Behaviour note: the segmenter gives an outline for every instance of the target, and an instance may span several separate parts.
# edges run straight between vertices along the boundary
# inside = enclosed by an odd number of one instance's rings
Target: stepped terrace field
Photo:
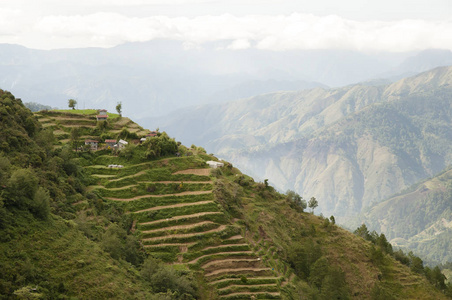
[[[243,235],[243,226],[228,214],[217,200],[214,193],[216,178],[210,175],[210,171],[204,161],[195,156],[167,158],[144,163],[126,164],[120,169],[107,168],[108,164],[116,163],[118,158],[114,156],[102,155],[97,159],[96,164],[85,167],[86,172],[90,173],[96,183],[89,187],[105,200],[120,203],[126,213],[133,217],[135,233],[139,236],[143,246],[149,254],[179,268],[189,268],[203,274],[209,286],[215,289],[220,299],[279,299],[281,284],[285,278],[278,268],[273,267],[261,258],[262,250],[248,242]]]
[[[59,110],[41,111],[34,114],[38,119],[44,128],[52,129],[54,134],[57,139],[56,147],[60,147],[70,141],[72,132],[75,127],[78,131],[77,134],[79,139],[96,139],[100,142],[104,142],[105,138],[112,138],[123,130],[124,130],[137,136],[145,136],[149,131],[144,129],[129,119],[130,118],[121,117],[117,114],[112,113],[108,113],[108,121],[96,121],[97,110],[89,109],[85,110]]]

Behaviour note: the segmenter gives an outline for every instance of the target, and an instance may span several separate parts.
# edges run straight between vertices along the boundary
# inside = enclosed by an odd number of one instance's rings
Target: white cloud
[[[246,39],[236,39],[238,40],[234,40],[227,48],[233,50],[242,50],[247,49],[251,47],[251,43]]]
[[[85,15],[47,15],[41,16],[32,12],[15,9],[0,9],[0,14],[13,17],[0,19],[0,43],[18,43],[29,47],[42,49],[84,47],[109,47],[128,42],[146,41],[161,38],[181,41],[192,47],[198,47],[204,43],[214,41],[228,41],[228,49],[238,50],[253,47],[275,51],[301,49],[348,49],[362,51],[406,51],[433,48],[452,49],[452,20],[438,21],[416,20],[385,21],[355,21],[332,15],[322,17],[309,14],[294,13],[289,15],[250,15],[239,17],[229,14],[215,16],[179,17],[155,16],[139,18],[112,12],[103,12]],[[140,0],[132,1],[139,4]]]

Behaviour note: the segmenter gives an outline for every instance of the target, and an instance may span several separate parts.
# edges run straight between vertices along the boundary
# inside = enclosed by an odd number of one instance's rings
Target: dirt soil
[[[185,174],[202,175],[206,176],[210,175],[210,173],[211,169],[210,168],[206,169],[189,169],[178,171],[172,174]]]

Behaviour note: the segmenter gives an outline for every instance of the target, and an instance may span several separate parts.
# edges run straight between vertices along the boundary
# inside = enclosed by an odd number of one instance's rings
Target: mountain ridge
[[[341,215],[347,215],[347,209],[358,212],[376,201],[380,201],[422,179],[431,176],[445,168],[452,160],[447,150],[450,146],[450,104],[448,98],[451,92],[452,67],[441,67],[385,86],[369,86],[358,85],[326,90],[319,88],[307,91],[267,94],[216,106],[201,107],[194,111],[186,112],[187,119],[176,114],[174,125],[170,121],[159,123],[173,135],[180,136],[182,141],[201,143],[210,151],[233,162],[247,172],[261,179],[267,178],[281,190],[294,189],[305,196],[316,195],[328,206],[321,208],[323,212],[338,214],[338,208],[342,207]],[[348,178],[348,182],[356,182],[348,189],[346,182],[340,183],[341,178]],[[348,205],[337,204],[339,200],[353,203]],[[366,184],[372,188],[365,190]]]

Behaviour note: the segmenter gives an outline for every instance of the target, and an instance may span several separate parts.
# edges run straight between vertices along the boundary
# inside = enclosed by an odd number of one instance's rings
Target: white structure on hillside
[[[214,168],[214,169],[219,167],[223,167],[224,165],[225,164],[220,162],[214,161],[209,161],[205,162],[212,168]]]
[[[124,140],[120,139],[118,143],[118,146],[120,149],[125,147],[127,144],[128,146],[128,142]]]

